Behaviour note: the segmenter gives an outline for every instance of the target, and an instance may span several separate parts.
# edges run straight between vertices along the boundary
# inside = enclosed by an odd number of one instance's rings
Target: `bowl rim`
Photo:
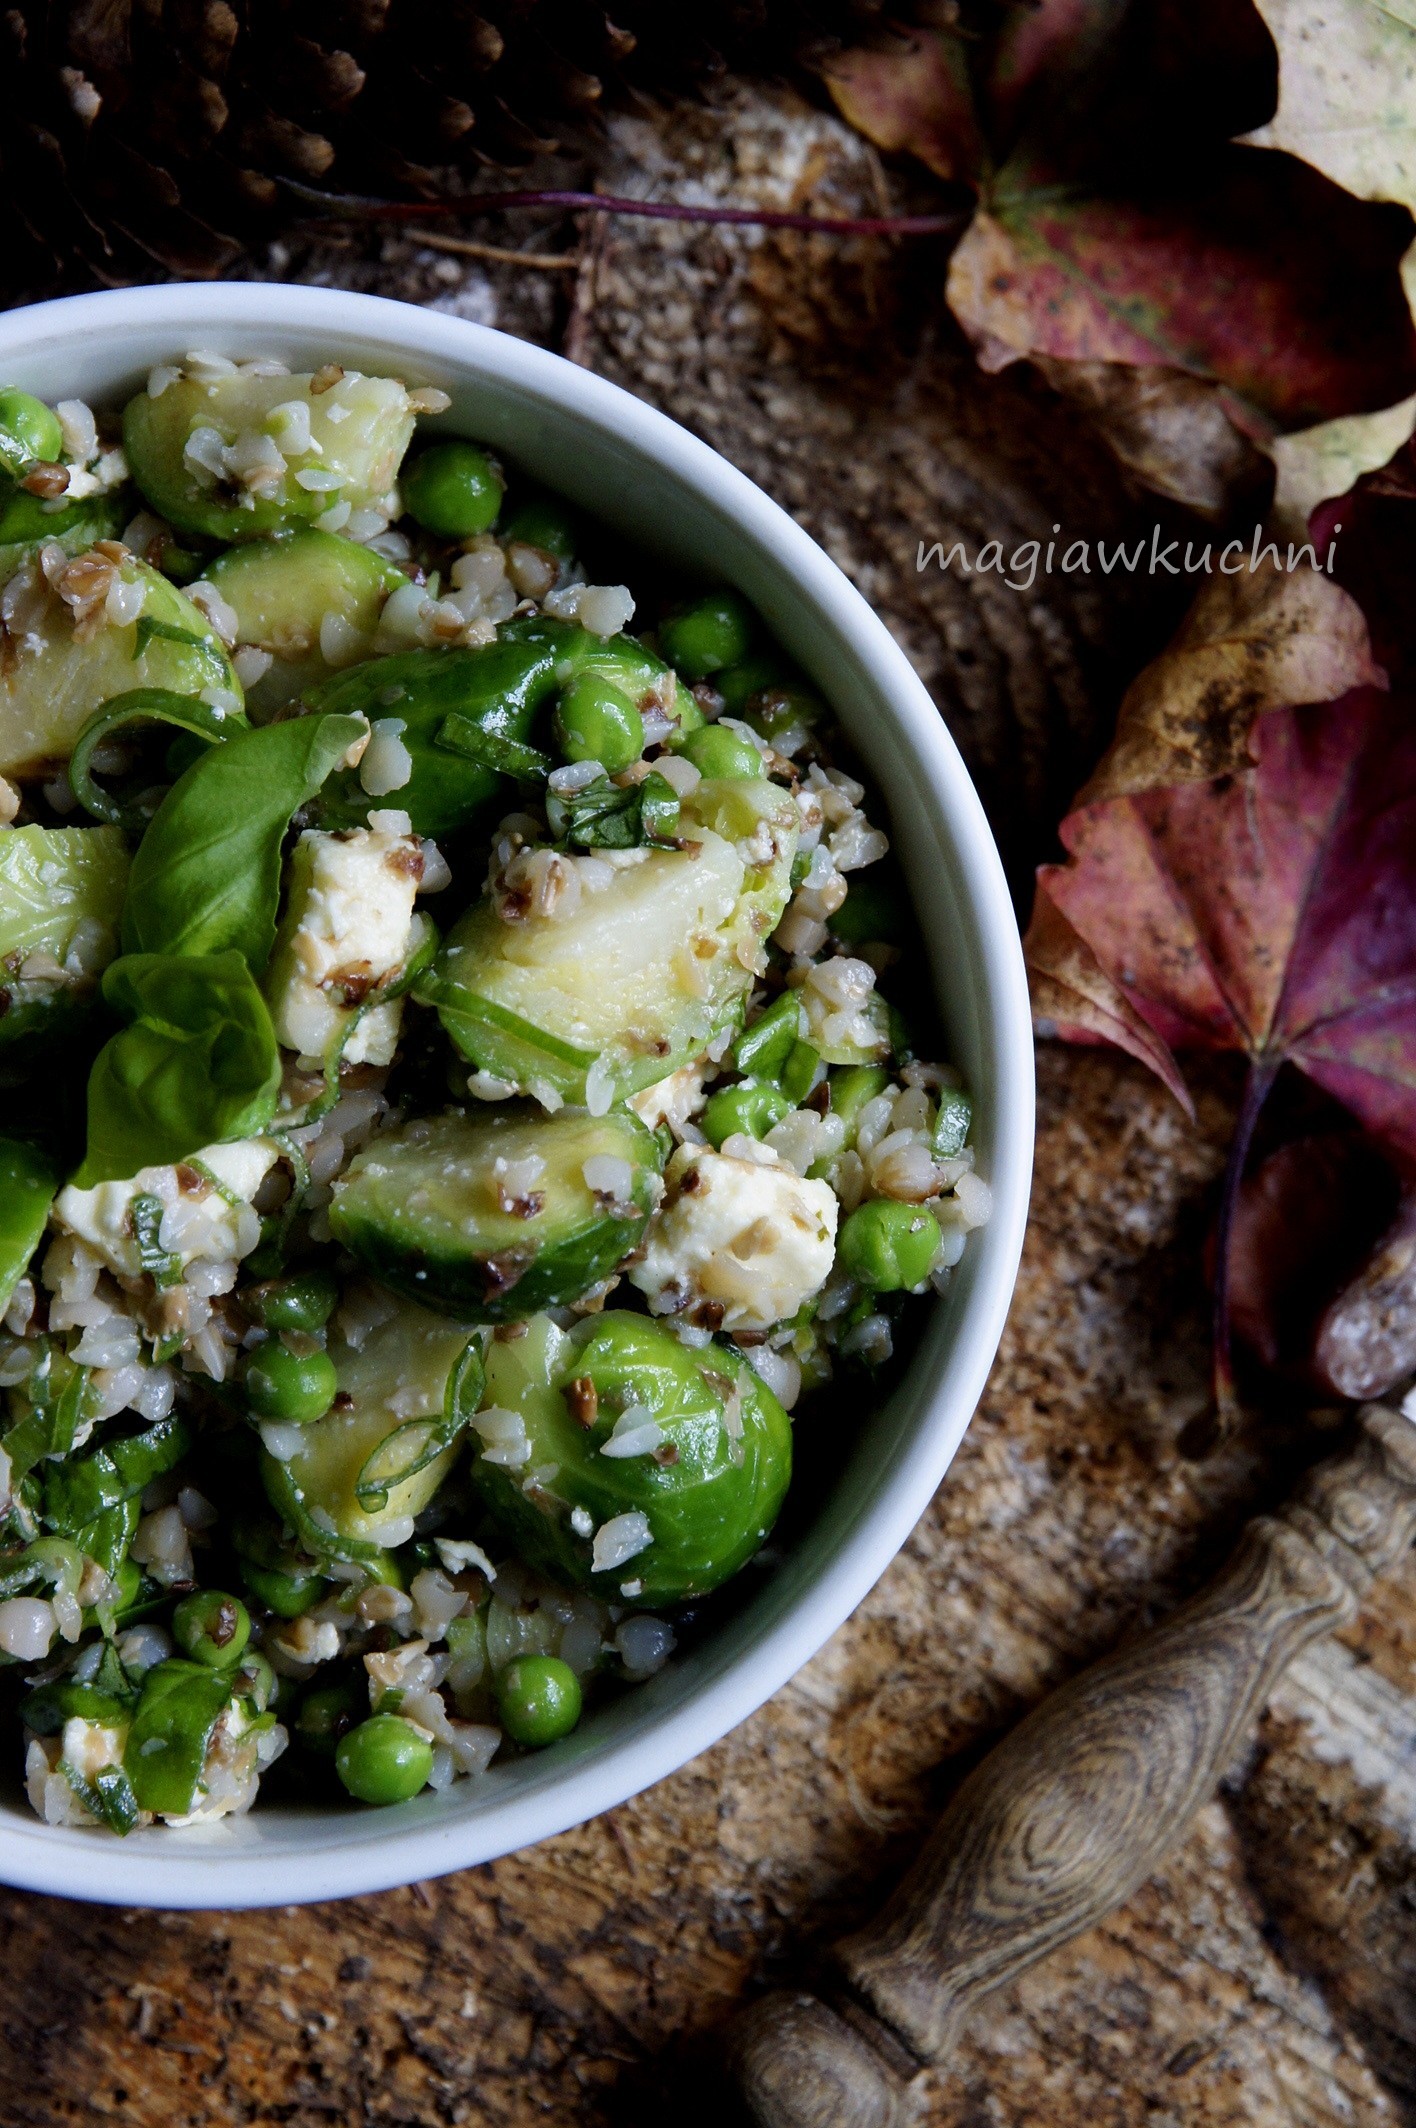
[[[14,1818],[0,1822],[0,1883],[103,1903],[172,1909],[285,1905],[370,1893],[486,1862],[585,1822],[669,1776],[754,1712],[812,1658],[864,1598],[904,1543],[941,1482],[978,1403],[998,1346],[1015,1283],[1029,1201],[1034,1120],[1032,1026],[1019,932],[998,852],[969,772],[921,679],[859,591],[792,516],[708,444],[630,392],[544,348],[454,316],[380,296],[294,285],[236,281],[148,286],[61,298],[0,316],[0,361],[110,339],[115,373],[123,366],[123,336],[168,330],[174,346],[193,335],[277,332],[398,342],[408,355],[549,403],[651,461],[740,529],[847,640],[946,824],[979,987],[982,1044],[994,1053],[993,1216],[985,1229],[973,1286],[940,1354],[920,1413],[859,1518],[787,1609],[676,1708],[615,1739],[585,1762],[464,1817],[390,1824],[399,1813],[381,1813],[383,1836],[320,1841],[304,1851],[225,1852],[214,1825],[208,1844],[163,1852],[159,1839],[129,1846]]]

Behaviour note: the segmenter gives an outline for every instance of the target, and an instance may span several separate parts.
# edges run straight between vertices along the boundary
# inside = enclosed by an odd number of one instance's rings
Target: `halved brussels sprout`
[[[652,1134],[632,1115],[545,1114],[520,1105],[468,1115],[456,1110],[385,1133],[355,1159],[337,1187],[329,1217],[334,1235],[384,1284],[470,1320],[498,1322],[523,1317],[535,1309],[571,1303],[606,1277],[638,1241],[659,1194],[659,1148]]]
[[[68,598],[53,593],[36,569],[13,633],[15,661],[0,677],[0,774],[24,778],[48,775],[66,763],[87,720],[109,698],[137,688],[159,688],[190,696],[215,693],[239,708],[242,693],[225,651],[201,612],[158,572],[120,549],[95,549],[70,559],[61,585]]]
[[[157,393],[139,392],[124,412],[124,440],[134,480],[151,506],[181,531],[240,542],[355,509],[391,512],[393,487],[416,420],[401,381],[348,371],[326,385],[320,373],[267,376],[234,369],[228,374],[198,377],[181,373]]]
[[[417,995],[436,1006],[453,1044],[476,1066],[531,1092],[542,1082],[569,1102],[586,1103],[588,1082],[607,1105],[663,1077],[702,1052],[717,1031],[734,1022],[765,958],[765,941],[785,907],[799,819],[790,796],[764,778],[703,782],[682,802],[680,849],[645,848],[582,894],[574,911],[505,923],[488,900],[477,903],[454,927]]]
[[[290,533],[229,548],[211,564],[205,575],[236,611],[239,643],[254,645],[286,661],[314,661],[325,676],[332,669],[321,657],[321,623],[332,615],[354,634],[350,652],[335,662],[351,664],[355,655],[368,657],[382,607],[389,594],[409,579],[390,561],[354,541],[308,527]]]
[[[0,835],[0,999],[0,1067],[31,1062],[34,1049],[73,1027],[93,1001],[98,977],[117,952],[117,935],[131,862],[122,833],[114,827],[48,829],[34,824]]]
[[[386,1314],[355,1343],[336,1328],[327,1347],[339,1378],[334,1407],[314,1423],[264,1428],[263,1481],[271,1503],[314,1557],[379,1562],[385,1547],[408,1539],[412,1519],[426,1506],[451,1467],[459,1437],[481,1392],[482,1370],[477,1345],[466,1326],[389,1297]]]

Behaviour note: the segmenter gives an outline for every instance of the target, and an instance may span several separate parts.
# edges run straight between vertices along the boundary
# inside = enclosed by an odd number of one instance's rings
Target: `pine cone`
[[[381,0],[15,0],[0,18],[0,171],[29,249],[10,247],[7,277],[12,289],[60,274],[69,285],[151,278],[155,268],[186,277],[210,277],[309,207],[292,186],[421,198],[465,183],[481,168],[515,169],[561,144],[588,150],[603,103],[634,89],[677,94],[726,71],[797,71],[877,17],[881,0],[710,0],[687,20],[661,0],[621,0],[615,22],[588,0]]]

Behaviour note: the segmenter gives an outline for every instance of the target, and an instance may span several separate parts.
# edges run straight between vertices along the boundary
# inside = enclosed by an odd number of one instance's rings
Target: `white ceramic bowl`
[[[473,1865],[585,1821],[671,1773],[750,1714],[814,1654],[877,1580],[930,1500],[965,1432],[995,1353],[1016,1274],[1029,1192],[1033,1122],[1032,1042],[1019,937],[995,846],[969,776],[925,689],[881,622],[815,542],[743,475],[674,422],[587,371],[510,337],[414,306],[331,290],[235,283],[167,286],[82,296],[0,316],[0,382],[111,405],[140,387],[150,367],[199,346],[237,355],[268,353],[306,370],[330,359],[447,389],[454,403],[444,425],[486,442],[668,561],[739,586],[832,704],[889,801],[890,827],[924,922],[950,1047],[976,1095],[980,1169],[994,1187],[992,1222],[975,1236],[900,1388],[863,1421],[857,1447],[808,1531],[738,1613],[647,1684],[596,1710],[569,1740],[491,1771],[485,1779],[383,1811],[265,1809],[202,1829],[144,1831],[125,1840],[43,1825],[10,1787],[0,1809],[0,1881],[57,1894],[160,1908],[262,1906],[365,1893]]]

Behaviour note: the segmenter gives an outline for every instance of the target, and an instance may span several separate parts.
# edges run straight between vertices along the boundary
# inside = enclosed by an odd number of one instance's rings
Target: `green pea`
[[[346,1790],[359,1801],[387,1806],[415,1797],[426,1784],[433,1766],[433,1748],[412,1724],[395,1714],[376,1714],[349,1730],[338,1742],[335,1752],[336,1773]]]
[[[768,654],[749,657],[746,661],[723,670],[715,676],[715,684],[730,715],[740,716],[753,698],[768,689],[782,688],[788,684],[788,670],[778,656]]]
[[[499,515],[504,487],[503,477],[486,454],[475,446],[459,440],[435,443],[423,450],[402,476],[400,484],[405,508],[424,529],[446,538],[464,539],[490,529]]]
[[[940,1252],[941,1232],[931,1213],[919,1207],[887,1199],[876,1199],[860,1206],[843,1223],[837,1243],[838,1260],[855,1280],[877,1292],[913,1289],[926,1281]]]
[[[172,1617],[173,1638],[188,1657],[211,1668],[220,1669],[234,1665],[241,1658],[250,1636],[251,1622],[245,1606],[235,1596],[213,1589],[197,1591],[178,1602]]]
[[[549,1655],[528,1655],[515,1659],[501,1671],[496,1684],[497,1704],[505,1730],[518,1744],[537,1747],[551,1744],[574,1729],[581,1715],[582,1695],[578,1677],[563,1660]]]
[[[717,725],[705,725],[687,736],[676,750],[706,778],[741,778],[762,776],[765,772],[763,757],[751,742]]]
[[[521,501],[503,525],[501,536],[508,542],[517,541],[530,545],[563,561],[571,561],[576,554],[578,541],[574,520],[561,504],[547,496],[533,496]]]
[[[240,1295],[242,1305],[255,1322],[272,1331],[313,1332],[325,1327],[339,1299],[339,1288],[333,1274],[323,1271],[309,1271],[251,1286]]]
[[[303,1699],[293,1725],[296,1739],[306,1749],[322,1756],[333,1757],[340,1742],[359,1722],[367,1707],[367,1693],[352,1678],[311,1690]]]
[[[754,618],[745,601],[732,591],[709,594],[663,624],[660,630],[660,644],[664,656],[690,683],[739,663],[747,654]]]
[[[845,1145],[853,1147],[858,1116],[867,1103],[881,1093],[889,1083],[889,1072],[880,1066],[852,1066],[830,1072],[829,1081],[831,1114],[841,1117],[846,1129]]]
[[[307,1424],[323,1416],[332,1404],[338,1384],[335,1366],[324,1351],[298,1352],[281,1337],[258,1348],[250,1357],[244,1378],[247,1403],[259,1417]]]
[[[282,1618],[294,1618],[302,1615],[320,1601],[326,1586],[325,1579],[317,1574],[298,1574],[261,1566],[247,1558],[240,1558],[239,1563],[242,1579],[255,1601]]]
[[[16,474],[35,461],[55,462],[59,459],[63,446],[62,430],[56,415],[39,399],[16,387],[0,389],[0,461],[10,473]]]
[[[910,929],[911,915],[901,882],[887,873],[884,877],[864,876],[852,880],[842,904],[828,920],[828,927],[835,936],[848,943],[883,942],[899,941]]]
[[[624,691],[598,674],[589,671],[573,681],[560,698],[554,718],[557,740],[568,762],[596,760],[613,776],[626,768],[641,756],[645,742],[643,722],[638,708]]]
[[[748,1080],[718,1091],[709,1099],[702,1117],[702,1127],[710,1143],[717,1149],[731,1134],[742,1133],[759,1140],[792,1110],[792,1103],[779,1088],[770,1084]]]

